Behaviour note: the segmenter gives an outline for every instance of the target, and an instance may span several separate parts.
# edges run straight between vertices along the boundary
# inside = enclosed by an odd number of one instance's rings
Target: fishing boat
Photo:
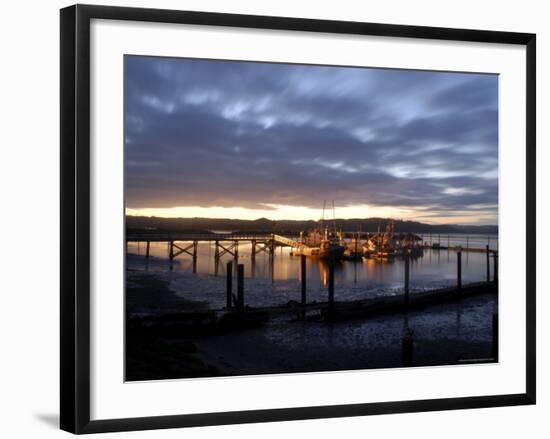
[[[364,255],[363,244],[361,240],[361,233],[359,230],[353,237],[349,242],[345,243],[346,247],[344,254],[344,259],[354,261],[361,261]],[[341,235],[343,239],[343,235],[341,234]],[[342,238],[343,243],[344,242]]]
[[[386,260],[394,258],[397,254],[396,244],[393,236],[394,230],[394,221],[390,220],[386,225],[386,229],[384,233],[380,233],[380,226],[379,224],[377,233],[372,236],[368,237],[366,245],[363,248],[365,256],[370,258]]]
[[[319,257],[329,259],[341,259],[344,255],[346,248],[342,245],[341,245],[339,237],[333,237],[328,231],[328,227],[326,227],[324,237],[321,241],[319,248]]]
[[[423,246],[421,243],[422,239],[419,235],[412,233],[402,233],[394,235],[394,240],[396,244],[396,248],[398,253],[404,256],[407,255],[415,257],[421,256],[423,253]]]
[[[310,231],[305,234],[302,232],[300,235],[300,241],[303,245],[292,250],[291,255],[299,255],[312,256],[327,259],[342,259],[346,248],[342,243],[341,234],[340,237],[336,231],[335,216],[333,219],[333,233],[329,229],[329,225],[324,217],[325,215],[326,201],[323,205],[323,215],[320,222],[321,226]],[[334,201],[333,203],[333,213],[334,211]]]
[[[327,259],[342,259],[346,250],[345,246],[341,245],[339,237],[329,232],[329,228],[325,225],[323,230],[319,229],[312,230],[304,236],[302,233],[302,241],[303,245],[292,250],[291,255],[301,255],[317,257]]]

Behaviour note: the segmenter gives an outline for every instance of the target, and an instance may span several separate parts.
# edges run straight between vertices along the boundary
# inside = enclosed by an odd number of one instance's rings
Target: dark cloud
[[[452,73],[180,59],[128,56],[125,60],[125,155],[126,201],[129,208],[173,207],[190,205],[265,208],[265,204],[285,204],[318,208],[323,199],[334,199],[343,204],[363,203],[414,208],[428,216],[427,208],[434,212],[484,211],[495,219],[498,196],[497,171],[498,135],[498,76]]]

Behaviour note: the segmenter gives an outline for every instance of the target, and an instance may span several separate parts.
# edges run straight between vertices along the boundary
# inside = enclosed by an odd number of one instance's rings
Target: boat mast
[[[334,234],[337,235],[336,222],[335,211],[335,207],[334,200],[332,200],[333,219],[333,222]]]

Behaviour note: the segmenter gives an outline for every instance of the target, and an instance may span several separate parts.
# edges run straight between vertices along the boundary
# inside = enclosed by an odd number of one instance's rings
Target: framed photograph
[[[74,433],[86,433],[535,404],[535,34],[179,11],[76,5],[61,10],[61,428]]]

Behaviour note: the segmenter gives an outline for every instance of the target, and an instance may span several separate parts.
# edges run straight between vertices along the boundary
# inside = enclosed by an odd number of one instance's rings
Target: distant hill
[[[198,218],[170,218],[135,216],[126,216],[126,226],[128,232],[149,231],[197,232],[206,233],[214,231],[233,231],[287,233],[296,233],[309,230],[319,225],[319,221],[306,221],[288,220],[274,221],[264,218],[253,220]],[[408,232],[442,234],[453,234],[457,233],[472,234],[498,234],[498,225],[432,225],[414,221],[395,220],[395,232]],[[383,218],[368,218],[358,219],[335,219],[337,228],[349,232],[360,230],[374,233],[380,226],[380,230],[384,230],[389,219]]]

